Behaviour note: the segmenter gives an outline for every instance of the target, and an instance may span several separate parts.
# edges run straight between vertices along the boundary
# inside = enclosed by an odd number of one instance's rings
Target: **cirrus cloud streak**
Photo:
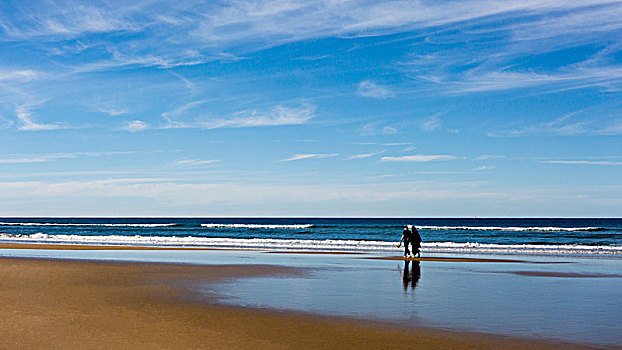
[[[392,156],[382,157],[380,161],[393,162],[423,162],[444,161],[448,161],[458,159],[456,156],[446,155],[423,155],[419,155],[399,156]]]

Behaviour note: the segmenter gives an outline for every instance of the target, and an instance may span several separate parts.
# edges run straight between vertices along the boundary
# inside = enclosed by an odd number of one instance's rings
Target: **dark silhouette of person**
[[[397,247],[399,248],[403,241],[405,250],[404,253],[404,257],[409,257],[407,256],[412,255],[409,249],[409,244],[411,243],[412,237],[412,231],[407,228],[409,227],[405,226],[404,225],[403,233],[399,243],[398,243]]]
[[[418,231],[414,225],[413,224],[412,229],[411,240],[410,240],[412,247],[413,255],[418,255],[416,256],[420,257],[420,249],[422,240],[420,235]]]
[[[411,261],[406,259],[402,276],[404,291],[407,291],[409,284],[413,290],[415,289],[420,278],[421,274],[420,261],[414,261],[413,264],[412,269],[410,269],[410,265]]]

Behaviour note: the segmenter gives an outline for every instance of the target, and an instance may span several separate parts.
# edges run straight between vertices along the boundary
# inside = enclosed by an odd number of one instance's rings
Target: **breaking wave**
[[[67,235],[51,235],[40,233],[28,235],[20,235],[0,234],[0,240],[13,242],[72,244],[149,246],[168,247],[223,248],[232,248],[278,250],[296,250],[358,252],[401,252],[393,242],[357,240],[308,240],[286,239],[261,239],[257,238],[249,239],[230,238],[186,237],[147,236],[136,235],[132,236],[111,235],[101,236]],[[502,254],[546,255],[557,256],[563,255],[616,256],[622,257],[622,245],[599,246],[577,245],[510,245],[448,242],[427,242],[422,244],[422,252],[455,253]]]
[[[148,224],[134,223],[130,224],[118,223],[113,224],[109,223],[100,223],[102,224],[94,223],[48,223],[26,222],[21,223],[15,222],[0,222],[0,226],[36,226],[41,227],[45,226],[60,227],[68,226],[75,227],[136,227],[148,228],[153,227],[167,227],[178,226],[174,223],[160,224]]]
[[[315,225],[309,224],[292,224],[288,225],[270,224],[201,224],[202,227],[213,228],[239,228],[262,229],[306,229],[311,228]]]
[[[517,232],[570,232],[593,231],[603,231],[607,229],[600,227],[510,227],[474,226],[415,226],[419,229],[430,230],[443,230],[450,231],[454,230],[467,231],[494,231]]]

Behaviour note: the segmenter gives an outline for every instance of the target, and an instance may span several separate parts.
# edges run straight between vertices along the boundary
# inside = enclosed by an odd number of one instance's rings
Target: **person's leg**
[[[406,257],[410,254],[409,247],[410,242],[406,240],[405,239],[404,246],[405,250],[404,255]]]

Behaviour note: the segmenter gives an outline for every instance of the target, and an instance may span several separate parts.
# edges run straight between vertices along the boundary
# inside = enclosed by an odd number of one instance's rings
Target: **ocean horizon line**
[[[608,216],[522,216],[415,216],[411,217],[403,216],[0,216],[0,219],[23,219],[27,218],[32,219],[390,219],[397,220],[406,219],[410,220],[423,219],[457,219],[461,220],[468,219],[491,219],[496,220],[519,219],[597,219],[607,219],[622,220],[622,216],[618,217]]]

